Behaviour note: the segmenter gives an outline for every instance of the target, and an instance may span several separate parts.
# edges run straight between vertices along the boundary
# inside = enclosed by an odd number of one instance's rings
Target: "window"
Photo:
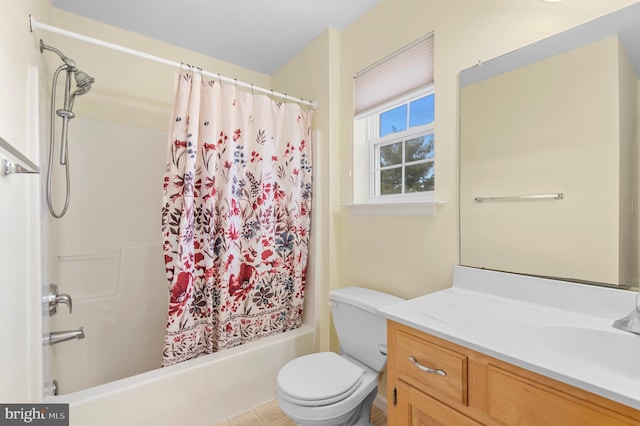
[[[434,119],[433,50],[433,36],[430,34],[357,74],[355,80],[354,155],[354,203],[400,203],[433,200],[436,179]]]
[[[434,94],[431,93],[384,111],[368,118],[371,135],[369,139],[372,176],[370,191],[371,199],[396,197],[411,194],[421,195],[419,193],[432,195],[434,188],[434,176],[435,172],[434,159],[434,135],[433,131],[434,111]]]

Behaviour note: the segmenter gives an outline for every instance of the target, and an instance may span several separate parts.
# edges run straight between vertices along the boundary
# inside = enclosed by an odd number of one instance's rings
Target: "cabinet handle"
[[[411,362],[419,369],[427,373],[434,373],[444,377],[445,376],[447,375],[445,371],[441,369],[433,369],[420,364],[414,356],[409,356],[408,358],[410,362]]]

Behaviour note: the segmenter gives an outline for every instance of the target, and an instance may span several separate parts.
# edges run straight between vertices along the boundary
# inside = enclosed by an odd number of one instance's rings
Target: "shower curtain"
[[[296,328],[301,324],[308,252],[312,182],[310,130],[312,113],[297,104],[275,102],[270,97],[239,90],[235,85],[206,80],[197,72],[182,72],[178,79],[165,176],[162,215],[162,233],[170,300],[163,356],[163,367],[253,340]]]

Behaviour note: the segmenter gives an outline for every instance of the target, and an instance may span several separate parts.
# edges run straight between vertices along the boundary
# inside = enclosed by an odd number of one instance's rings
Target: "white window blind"
[[[433,83],[433,54],[434,50],[433,33],[416,41],[356,74],[355,79],[355,117],[362,116],[374,109],[381,104],[385,104],[410,93],[420,88]]]

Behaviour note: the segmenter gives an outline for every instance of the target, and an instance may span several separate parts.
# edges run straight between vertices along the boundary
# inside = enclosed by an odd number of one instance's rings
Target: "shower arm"
[[[75,61],[69,58],[65,55],[59,50],[51,46],[45,45],[42,39],[41,38],[39,42],[40,52],[43,53],[45,49],[46,50],[56,53],[64,63],[64,64],[68,66],[68,67],[75,68]]]

